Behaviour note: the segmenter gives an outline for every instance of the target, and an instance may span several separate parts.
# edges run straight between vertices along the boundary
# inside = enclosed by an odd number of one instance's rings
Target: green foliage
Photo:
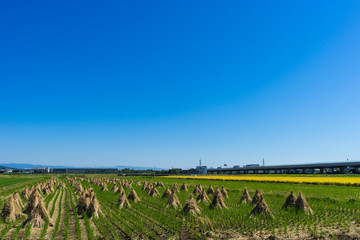
[[[58,205],[58,214],[54,228],[53,234],[52,235],[52,239],[55,239],[56,236],[59,228],[59,224],[61,219],[62,209],[62,204],[63,194],[64,190],[62,188],[61,193],[61,194]]]
[[[74,193],[68,182],[66,182],[67,188],[69,190],[70,194],[70,199],[71,207],[72,207],[75,218],[75,222],[77,237],[78,240],[81,240],[82,238],[81,233],[81,229],[80,224],[79,217],[77,213],[75,204],[73,200],[73,197]]]
[[[47,219],[44,224],[43,228],[41,232],[40,238],[41,240],[45,239],[45,237],[47,230],[49,226],[49,220]]]
[[[69,227],[70,218],[69,209],[69,205],[67,204],[68,196],[69,198],[68,194],[69,196],[68,191],[68,189],[66,189],[65,200],[66,201],[65,204],[65,211],[66,213],[64,222],[65,224],[64,235],[64,239],[68,239],[69,229],[70,225]]]
[[[232,181],[210,180],[176,179],[137,176],[133,177],[113,176],[104,175],[108,177],[125,179],[134,181],[132,186],[142,201],[135,203],[130,201],[132,207],[120,209],[117,205],[117,201],[120,195],[110,191],[102,191],[100,186],[86,182],[81,182],[84,187],[91,185],[101,206],[100,218],[89,219],[84,213],[84,218],[78,216],[76,210],[76,200],[73,186],[66,181],[65,177],[58,177],[67,184],[64,190],[56,190],[45,197],[45,201],[47,208],[51,204],[50,217],[54,215],[55,207],[58,203],[59,211],[54,228],[48,228],[48,222],[44,226],[39,237],[43,240],[46,234],[51,229],[51,237],[55,238],[59,232],[59,227],[64,228],[61,237],[67,240],[70,236],[70,232],[76,234],[77,239],[95,239],[99,238],[108,239],[161,239],[168,238],[179,239],[184,233],[190,239],[219,238],[210,234],[231,231],[244,234],[271,234],[285,237],[293,233],[305,232],[315,238],[320,238],[326,236],[336,236],[331,229],[347,232],[355,224],[360,224],[360,190],[358,186],[315,185],[306,184],[274,183]],[[209,203],[203,202],[197,202],[201,212],[200,216],[194,216],[182,213],[182,208],[188,199],[196,184],[200,184],[207,189],[211,184],[214,188],[224,186],[230,197],[224,199],[228,209],[214,209],[209,207]],[[147,192],[142,190],[142,186],[135,186],[136,180],[156,182],[160,181],[164,183],[165,187],[171,187],[175,182],[180,185],[186,181],[189,190],[176,192],[182,207],[175,209],[171,207],[164,208],[168,199],[161,196],[166,188],[158,188],[160,196],[154,197],[149,196]],[[253,217],[248,216],[255,205],[240,203],[240,198],[246,185],[252,197],[257,188],[263,193],[268,205],[275,218],[269,218],[261,216]],[[292,189],[296,194],[301,191],[314,211],[314,215],[307,215],[292,209],[281,209],[286,197]],[[12,185],[5,186],[5,191],[8,195],[4,195],[0,187],[1,204],[3,204],[10,192],[16,189],[20,190],[31,182],[34,183],[46,180],[47,176],[38,175],[33,179],[28,177],[19,184],[9,180]],[[9,236],[18,238],[22,220],[14,223],[6,223],[0,220],[0,239]],[[29,224],[25,229],[26,238],[32,237],[31,228]],[[81,221],[85,224],[86,237],[81,236]],[[70,218],[75,218],[75,226],[70,226]],[[103,175],[86,175],[83,177],[105,177]],[[130,189],[124,188],[125,194],[129,195]],[[65,199],[65,205],[62,205],[61,199]],[[112,189],[112,184],[108,184],[108,188]],[[59,224],[63,221],[64,225]]]
[[[30,224],[28,224],[25,229],[26,233],[26,238],[28,239],[30,237],[31,233],[31,229],[32,229]]]
[[[90,224],[90,220],[86,214],[84,213],[86,212],[83,212],[84,220],[86,228],[88,239],[93,240],[95,240],[96,239],[92,228]]]

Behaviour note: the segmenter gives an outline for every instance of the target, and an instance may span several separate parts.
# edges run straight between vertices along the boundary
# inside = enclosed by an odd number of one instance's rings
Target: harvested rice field
[[[287,181],[264,181],[245,179],[234,179],[230,177],[201,179],[197,178],[166,177],[126,177],[111,175],[12,175],[0,177],[0,207],[1,211],[0,230],[0,239],[358,239],[360,235],[360,188],[356,185],[340,185],[334,182],[311,184]]]

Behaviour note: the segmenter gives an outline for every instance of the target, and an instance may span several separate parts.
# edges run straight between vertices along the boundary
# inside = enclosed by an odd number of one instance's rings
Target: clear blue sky
[[[360,160],[360,1],[354,1],[107,1],[0,1],[0,163],[12,162],[80,166],[101,166],[124,165],[158,167],[195,167],[200,157],[207,166],[236,165],[259,163],[265,158],[265,164],[304,163],[331,161]]]

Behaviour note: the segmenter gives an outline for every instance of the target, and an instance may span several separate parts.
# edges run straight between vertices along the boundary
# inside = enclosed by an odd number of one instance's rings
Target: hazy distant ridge
[[[137,170],[145,170],[150,169],[161,170],[165,170],[161,168],[142,167],[130,166],[119,166],[121,165],[115,166],[106,167],[100,166],[95,166],[97,167],[91,166],[82,167],[64,166],[59,166],[43,165],[39,165],[23,163],[0,163],[0,168],[22,169],[37,167],[41,167],[60,168],[116,168],[120,170],[123,169],[127,168]]]

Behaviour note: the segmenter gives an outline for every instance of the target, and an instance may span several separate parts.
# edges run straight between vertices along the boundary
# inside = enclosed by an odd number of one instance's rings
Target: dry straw
[[[7,222],[15,222],[16,220],[17,219],[25,216],[17,205],[13,195],[11,195],[6,202],[0,214],[1,217]]]
[[[166,207],[172,206],[172,207],[176,208],[180,206],[180,203],[178,198],[174,190],[173,190],[171,194],[167,203],[166,202]]]
[[[94,216],[94,217],[98,218],[99,216],[100,209],[100,205],[99,205],[98,201],[95,196],[92,196],[89,207],[88,208],[86,211],[87,216],[90,218]]]
[[[152,189],[149,191],[149,195],[153,197],[155,196],[159,196],[159,194],[158,189],[157,191],[155,184]]]
[[[120,209],[122,209],[124,207],[131,207],[131,206],[125,194],[122,194],[118,200],[118,203],[117,203]]]
[[[173,184],[172,191],[177,192],[179,192],[179,186],[176,182]]]
[[[304,213],[312,215],[313,213],[313,211],[307,203],[306,199],[305,198],[300,191],[297,199],[295,203],[295,208],[299,210],[304,212]]]
[[[295,194],[294,194],[292,190],[291,192],[286,199],[286,200],[282,207],[283,208],[291,207],[294,208],[296,203],[297,198]]]
[[[263,196],[261,196],[261,198],[257,204],[251,212],[250,215],[260,215],[260,214],[272,217],[274,217],[271,212]]]
[[[131,200],[135,202],[139,202],[141,201],[134,189],[132,189],[129,194],[127,198],[129,199],[127,200]]]
[[[222,186],[221,192],[223,196],[223,197],[228,198],[229,197],[227,192],[224,186]]]
[[[162,196],[162,198],[166,198],[170,196],[171,195],[171,191],[170,191],[169,187],[166,187],[166,188]]]
[[[39,201],[37,205],[35,207],[31,212],[28,218],[23,222],[23,226],[30,224],[35,228],[42,228],[45,222],[48,221],[50,226],[53,226],[53,224],[52,220],[49,215],[46,209],[43,201]]]
[[[215,208],[226,208],[227,210],[227,206],[225,205],[223,197],[221,191],[217,188],[214,194],[214,196],[211,204],[210,207]]]
[[[142,189],[142,190],[146,190],[147,188],[147,186],[148,184],[146,180],[143,182]]]
[[[193,196],[194,195],[190,194],[189,199],[186,203],[183,209],[184,213],[186,213],[194,215],[200,215],[200,211],[199,207],[198,207],[196,202],[193,198]],[[206,194],[204,190],[203,190],[205,194]]]
[[[22,192],[21,194],[24,198],[28,199],[30,195],[30,191],[28,187],[25,187]]]
[[[207,202],[210,201],[210,200],[207,194],[206,193],[204,187],[201,192],[198,196],[196,200],[199,201]]]
[[[165,187],[163,183],[162,182],[158,182],[156,185],[157,187],[161,187],[161,188]]]
[[[40,194],[38,189],[35,189],[31,194],[28,200],[28,203],[24,211],[26,213],[30,213],[36,206],[40,201],[43,202],[43,200],[41,194]]]
[[[210,195],[215,193],[214,189],[213,189],[212,185],[210,185],[207,191],[207,194]]]
[[[252,201],[252,200],[246,187],[245,187],[244,191],[240,200],[241,203],[247,203]]]
[[[121,193],[120,194],[126,193],[125,192],[122,186],[120,186],[117,190],[116,194],[117,193]]]
[[[94,216],[94,217],[99,218],[100,206],[96,197],[96,195],[93,191],[93,189],[85,189],[81,195],[78,200],[77,208],[77,212],[79,215],[83,214],[83,212],[90,218]]]
[[[180,190],[184,191],[188,191],[188,189],[186,183],[183,183],[180,189]]]
[[[113,186],[111,190],[111,191],[116,193],[118,191],[118,187],[115,185],[117,184],[113,184]]]
[[[21,198],[17,191],[15,191],[13,195],[15,202],[19,209],[23,209],[24,207],[23,203],[22,202]]]
[[[195,195],[197,195],[201,193],[202,189],[201,185],[199,184],[197,185],[196,185],[192,193]]]
[[[260,190],[256,190],[256,191],[252,199],[252,203],[255,204],[256,204],[261,200],[262,196],[262,194],[258,191]]]

